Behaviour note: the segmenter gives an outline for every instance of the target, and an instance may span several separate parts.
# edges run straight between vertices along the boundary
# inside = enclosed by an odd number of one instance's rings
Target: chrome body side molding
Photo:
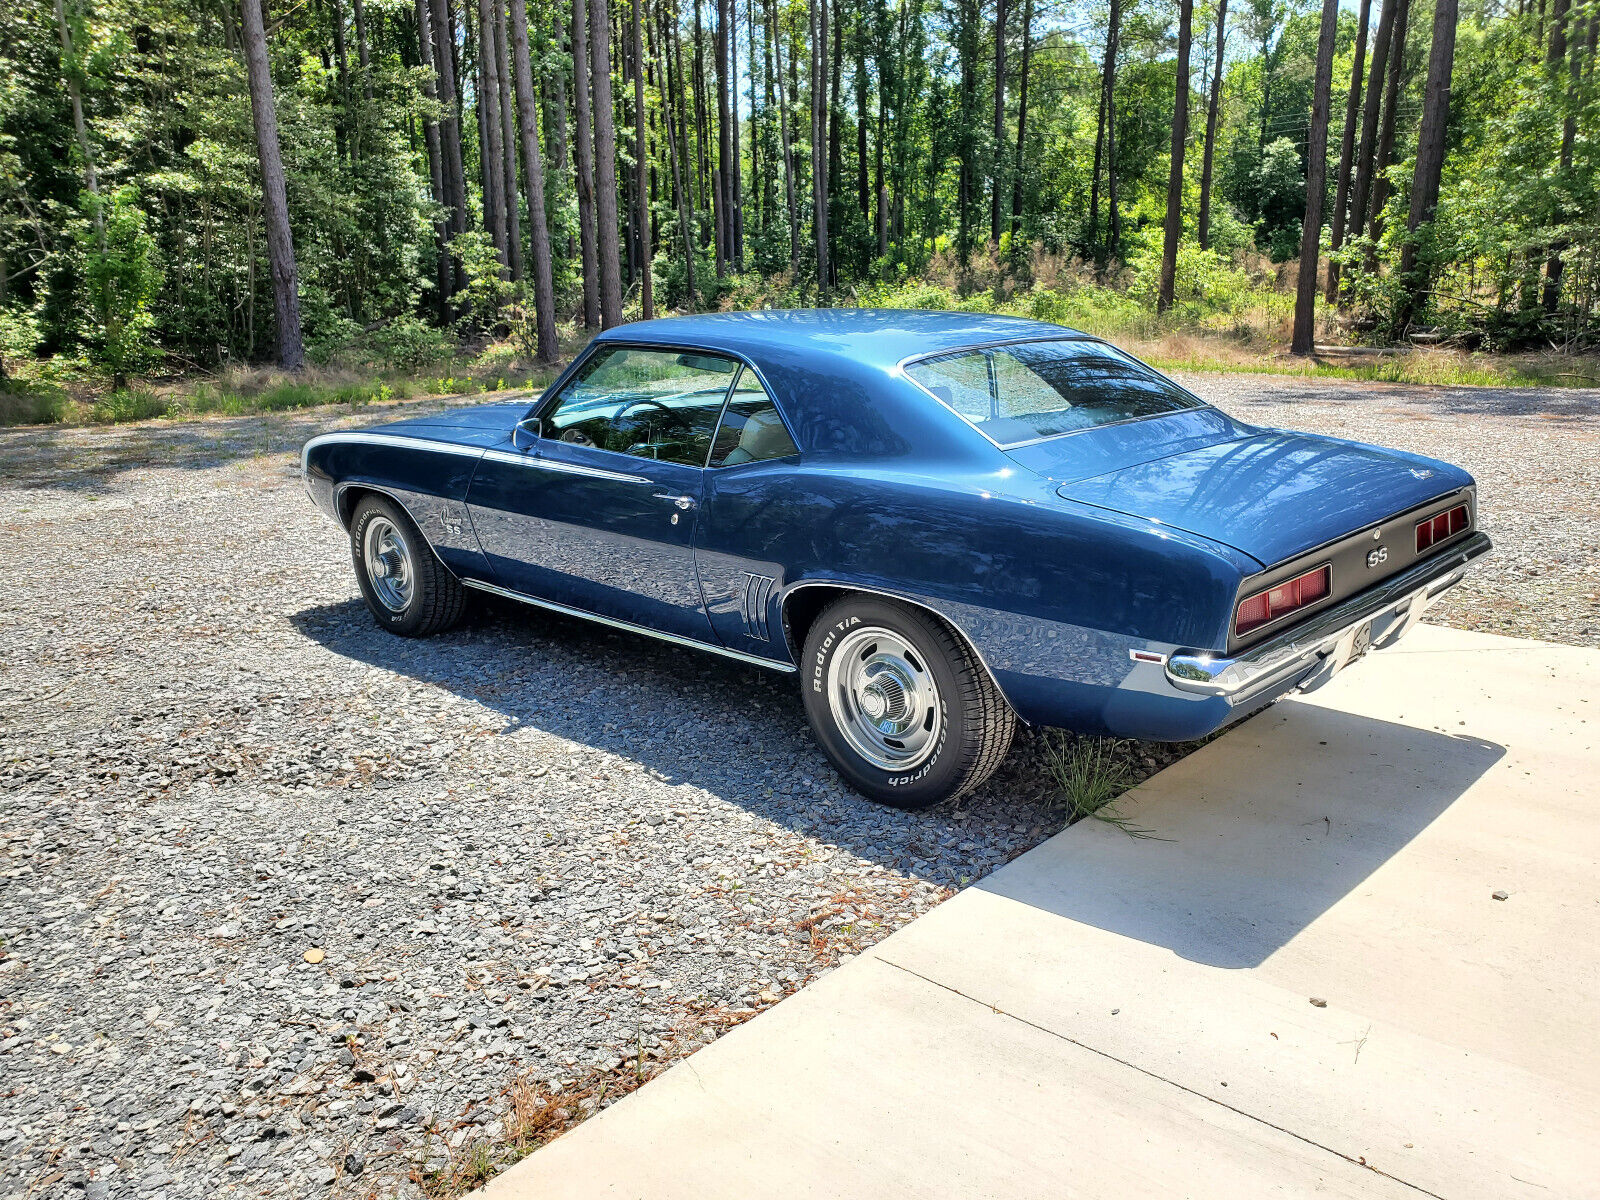
[[[621,482],[646,484],[654,481],[644,476],[546,458],[526,452],[516,452],[497,450],[484,450],[483,459],[542,470]]]
[[[792,674],[797,669],[794,665],[733,650],[590,612],[574,607],[542,599],[467,577],[461,581],[467,587],[569,616],[589,620],[622,630],[679,645],[709,652],[750,664]]]

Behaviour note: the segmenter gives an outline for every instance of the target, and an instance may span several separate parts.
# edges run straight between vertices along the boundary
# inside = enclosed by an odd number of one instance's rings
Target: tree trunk
[[[373,97],[369,44],[367,35],[363,0],[353,0],[353,13],[357,38],[359,67],[361,78],[361,89],[364,100],[371,101]]]
[[[1031,29],[1034,0],[1024,0],[1021,36],[1021,59],[1019,76],[1017,132],[1012,177],[1011,215],[1009,228],[1014,243],[1020,228],[1024,196],[1023,177],[1023,164],[1028,112],[1028,90],[1032,54]]]
[[[741,155],[741,123],[738,99],[738,79],[737,0],[724,0],[728,25],[728,74],[727,85],[732,121],[730,132],[732,152],[728,185],[731,240],[731,258],[735,272],[744,271],[744,218]]]
[[[708,93],[704,62],[704,36],[701,17],[701,0],[693,0],[693,50],[692,61],[695,119],[695,178],[701,211],[707,207],[706,197],[710,171],[708,144],[710,140]],[[711,203],[714,247],[720,255],[717,228],[717,216],[720,212],[720,201],[713,192]],[[720,277],[723,273],[723,269],[719,266],[716,271]]]
[[[990,232],[991,241],[998,247],[1000,240],[1001,198],[1005,160],[1004,134],[1007,0],[996,0],[994,79],[994,107],[993,111]]]
[[[83,169],[86,189],[97,198],[101,195],[92,147],[88,137],[87,126],[78,77],[79,69],[62,0],[56,0],[54,4],[63,59],[63,77],[70,102],[75,135],[84,161]],[[97,203],[94,207],[94,221],[97,237],[103,245],[104,217]],[[256,19],[259,25],[259,9]],[[267,84],[270,92],[270,77]]]
[[[1398,322],[1402,332],[1422,305],[1431,286],[1431,266],[1418,264],[1417,235],[1422,225],[1432,222],[1438,200],[1448,121],[1458,7],[1457,0],[1436,0],[1430,57],[1407,224],[1408,236],[1402,248],[1399,270],[1406,292]]]
[[[865,37],[861,27],[862,19],[858,18],[853,40],[855,46],[854,77],[856,108],[857,198],[859,211],[864,222],[871,221],[871,197],[868,155],[868,96],[869,84],[865,55]]]
[[[829,275],[828,181],[826,147],[826,129],[828,0],[809,0],[808,7],[811,54],[810,68],[811,149],[813,192],[813,219],[819,296],[825,299],[828,293]]]
[[[717,270],[719,277],[725,274],[727,260],[734,259],[732,176],[731,122],[729,96],[732,86],[729,71],[729,23],[727,14],[733,0],[716,0],[715,63],[718,127],[717,150],[718,186],[715,191],[718,238]]]
[[[600,324],[599,283],[596,243],[596,209],[591,110],[591,94],[588,65],[589,54],[586,0],[573,0],[571,39],[574,70],[574,95],[576,119],[575,173],[579,211],[580,243],[583,277],[584,323],[591,330]]]
[[[466,185],[460,122],[460,94],[457,84],[455,52],[455,16],[449,0],[432,0],[435,63],[438,80],[438,97],[446,115],[440,123],[441,146],[443,153],[449,229],[452,239],[466,232]],[[462,284],[462,274],[458,259],[452,254],[450,294],[454,294]]]
[[[668,17],[662,17],[670,32],[671,52],[676,69],[677,86],[675,90],[677,105],[678,124],[682,147],[680,161],[684,173],[685,200],[688,210],[688,230],[685,243],[692,306],[698,304],[698,294],[692,283],[695,278],[696,260],[700,247],[699,220],[695,202],[696,190],[694,182],[689,179],[689,125],[681,35],[675,12]]]
[[[550,121],[546,133],[550,149],[551,169],[557,173],[564,173],[568,168],[568,138],[569,104],[565,71],[556,69],[550,71],[547,85],[550,98]],[[552,27],[551,42],[555,53],[570,52],[559,7],[551,12]]]
[[[842,164],[840,105],[842,66],[842,41],[843,23],[840,0],[833,0],[829,21],[832,33],[832,58],[829,99],[826,115],[829,148],[828,172],[830,207],[834,188],[843,175]],[[837,261],[830,252],[830,286],[837,286]],[[831,206],[828,217],[831,225]]]
[[[544,168],[539,137],[539,109],[534,84],[525,0],[509,0],[511,37],[521,155],[527,188],[538,360],[551,364],[559,357],[550,241],[545,204]]]
[[[1097,138],[1094,179],[1091,190],[1090,225],[1091,240],[1098,235],[1099,182],[1102,157],[1105,165],[1107,203],[1109,211],[1107,236],[1102,246],[1096,246],[1096,258],[1098,269],[1103,272],[1120,239],[1120,224],[1117,209],[1115,147],[1115,85],[1120,34],[1121,0],[1110,0],[1107,36],[1102,73],[1100,105],[1100,134]]]
[[[494,0],[493,40],[495,71],[499,94],[498,103],[501,125],[499,140],[502,148],[501,166],[505,206],[506,234],[511,280],[520,282],[524,274],[518,194],[517,146],[518,140],[512,101],[512,73],[507,25],[506,0]]]
[[[287,206],[284,169],[281,158],[268,55],[260,0],[242,0],[242,34],[262,185],[281,368],[297,373],[304,365],[298,294],[298,277]]]
[[[1208,98],[1207,120],[1204,145],[1197,228],[1197,239],[1201,249],[1210,249],[1210,223],[1215,144],[1223,74],[1226,27],[1227,0],[1219,0],[1216,25],[1214,62]]]
[[[610,19],[606,0],[591,0],[590,42],[591,46],[591,81],[595,126],[595,187],[601,326],[609,329],[622,322],[618,228],[615,128],[610,62]]]
[[[1183,173],[1188,125],[1189,91],[1189,64],[1192,34],[1193,0],[1180,0],[1178,44],[1167,203],[1160,282],[1157,305],[1158,314],[1171,309],[1175,297],[1176,258],[1182,230]]]
[[[1360,237],[1366,229],[1369,201],[1373,187],[1380,106],[1389,60],[1396,16],[1397,0],[1384,0],[1373,46],[1373,55],[1363,107],[1362,127],[1357,150],[1355,176],[1347,225],[1351,237]]]
[[[447,243],[448,235],[447,217],[442,215],[448,208],[439,123],[428,118],[424,122],[424,132],[429,162],[431,197],[440,208],[441,216],[435,220],[436,266],[436,299],[441,322],[447,317],[449,296],[453,290],[453,275]],[[428,100],[437,100],[435,57],[429,0],[415,0],[414,8],[418,31],[419,56],[424,70],[422,88]]]
[[[674,193],[679,216],[680,234],[685,260],[688,307],[691,313],[697,310],[695,267],[695,249],[691,228],[690,194],[683,174],[673,96],[682,97],[681,56],[677,57],[674,75],[674,56],[675,38],[670,39],[665,28],[666,18],[661,11],[663,6],[657,4],[655,12],[658,31],[660,61],[658,68],[666,84],[663,107]]]
[[[346,150],[352,165],[360,160],[356,134],[356,116],[354,110],[353,92],[350,86],[348,54],[344,33],[344,16],[340,0],[331,0],[330,23],[338,66],[338,83],[341,101],[342,116],[337,127],[341,130]]]
[[[643,320],[651,320],[654,316],[651,225],[649,207],[647,119],[644,72],[645,47],[642,29],[641,0],[631,0],[634,79],[636,184],[638,214],[637,221],[641,263],[641,306]]]
[[[1357,34],[1353,56],[1331,226],[1330,247],[1336,253],[1343,244],[1346,210],[1351,180],[1351,170],[1357,119],[1361,104],[1365,63],[1365,52],[1371,0],[1360,0]],[[1338,297],[1340,269],[1338,262],[1330,257],[1327,273],[1325,300],[1332,305]]]
[[[1555,87],[1554,76],[1566,65],[1568,69],[1567,104],[1559,155],[1559,170],[1563,176],[1571,170],[1576,129],[1574,109],[1581,68],[1578,50],[1582,46],[1581,25],[1571,40],[1572,52],[1568,51],[1567,24],[1574,10],[1565,0],[1557,0],[1552,8],[1550,41],[1546,64]],[[1551,243],[1545,266],[1545,280],[1540,305],[1553,316],[1558,309],[1564,264],[1563,254],[1570,242],[1565,237],[1559,237]],[[1554,215],[1558,221],[1565,215],[1558,212]]]
[[[777,93],[780,118],[780,135],[783,154],[785,193],[790,232],[790,264],[791,272],[797,269],[800,255],[800,240],[789,101],[783,78],[783,50],[782,31],[778,28],[775,15],[775,0],[766,0],[768,24],[774,46],[774,60],[778,81]]]
[[[1383,216],[1390,188],[1386,172],[1393,147],[1401,78],[1404,71],[1404,53],[1411,0],[1396,0],[1395,26],[1390,49],[1390,59],[1377,144],[1372,165],[1372,189],[1369,218],[1369,236],[1374,244],[1367,257],[1367,270],[1376,270],[1376,243],[1383,233]]]
[[[1307,186],[1305,214],[1303,220],[1296,302],[1291,352],[1308,356],[1314,349],[1314,325],[1318,262],[1326,185],[1327,137],[1331,104],[1331,85],[1339,0],[1323,0],[1313,91],[1313,100],[1307,147]],[[1455,0],[1439,0],[1442,5]]]
[[[483,218],[503,267],[510,266],[507,212],[507,197],[505,193],[503,129],[499,107],[500,92],[495,47],[493,6],[497,0],[477,0],[478,105],[480,132],[480,166],[483,185]]]

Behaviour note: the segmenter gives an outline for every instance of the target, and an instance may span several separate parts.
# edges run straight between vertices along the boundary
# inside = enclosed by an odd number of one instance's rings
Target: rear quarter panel
[[[714,627],[728,646],[754,653],[784,649],[781,607],[798,589],[822,583],[888,592],[928,606],[951,620],[972,642],[1021,716],[1037,723],[1108,729],[1107,715],[1137,668],[1128,650],[1221,644],[1238,581],[1256,565],[1241,555],[1190,535],[1064,502],[1037,476],[1037,493],[1004,476],[860,472],[858,467],[762,465],[710,473],[697,546],[702,585]],[[748,601],[751,573],[773,579],[763,630],[749,627]],[[1183,736],[1199,713],[1189,710],[1178,723],[1146,722],[1139,736]],[[1132,678],[1134,693],[1160,676]]]

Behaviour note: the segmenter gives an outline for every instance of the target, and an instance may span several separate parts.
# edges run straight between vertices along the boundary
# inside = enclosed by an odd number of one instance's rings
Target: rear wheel
[[[856,595],[842,598],[823,611],[808,631],[803,654],[803,697],[810,724],[825,753],[850,784],[869,797],[904,809],[922,808],[975,789],[993,773],[1008,751],[1016,723],[1011,709],[976,656],[949,626],[921,609],[874,597]]]
[[[458,621],[464,606],[464,591],[458,580],[442,565],[408,516],[396,503],[381,495],[366,495],[355,506],[349,527],[353,564],[364,599],[379,625],[401,636],[426,636],[445,630]]]

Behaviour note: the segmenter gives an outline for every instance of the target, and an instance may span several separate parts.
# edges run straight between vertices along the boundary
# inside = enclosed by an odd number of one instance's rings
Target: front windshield
[[[906,375],[1001,446],[1010,446],[1096,426],[1199,407],[1203,403],[1178,385],[1109,345],[1095,341],[1062,339],[960,351],[924,359],[906,366]]]

